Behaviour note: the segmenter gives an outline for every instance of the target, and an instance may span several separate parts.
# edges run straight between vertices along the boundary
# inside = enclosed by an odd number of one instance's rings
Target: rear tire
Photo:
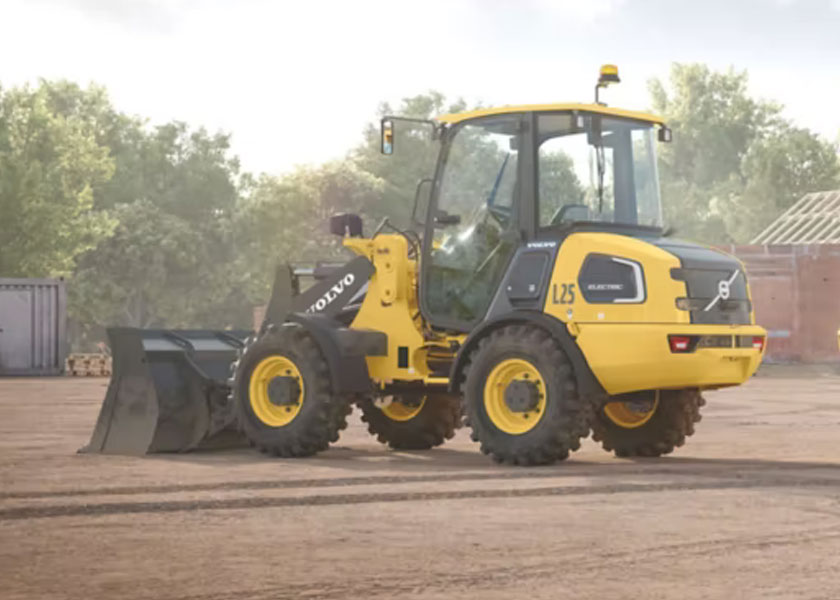
[[[283,457],[300,457],[309,456],[326,449],[330,443],[338,440],[339,432],[347,426],[346,419],[351,410],[350,398],[332,393],[329,368],[316,343],[302,327],[290,323],[278,327],[273,327],[247,346],[234,367],[232,394],[240,426],[250,442],[262,452]],[[298,383],[297,391],[298,403],[279,407],[269,400],[266,388],[269,378],[284,374],[294,375]],[[280,372],[272,368],[272,362],[285,366]]]
[[[606,451],[613,452],[620,457],[656,457],[670,453],[685,443],[686,438],[695,432],[694,424],[701,420],[700,409],[706,402],[699,391],[692,389],[643,392],[610,397],[607,403],[596,411],[592,420],[593,439],[599,442]],[[624,410],[622,404],[640,401],[655,405],[650,414],[638,413],[635,419],[630,412],[628,419],[622,420],[620,416]],[[654,400],[653,394],[658,394],[658,400]]]
[[[460,399],[456,396],[439,393],[426,395],[414,405],[402,402],[401,396],[394,396],[391,407],[384,409],[377,407],[372,400],[367,398],[357,402],[362,412],[361,418],[367,425],[368,431],[382,443],[396,450],[427,450],[440,445],[454,436],[456,429],[460,427],[461,417]],[[395,405],[406,408],[399,412],[389,409]]]
[[[579,449],[581,439],[588,435],[588,403],[580,397],[572,367],[559,342],[543,329],[528,325],[509,325],[496,330],[480,341],[476,349],[470,354],[463,381],[467,422],[472,429],[472,439],[479,442],[483,453],[490,455],[497,462],[519,465],[542,465],[566,459],[570,452]],[[501,395],[513,382],[525,383],[526,389],[537,390],[539,400],[531,411],[513,410]]]

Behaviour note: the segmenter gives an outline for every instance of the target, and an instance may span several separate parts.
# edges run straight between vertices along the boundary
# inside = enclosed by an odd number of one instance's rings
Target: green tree
[[[765,228],[785,210],[807,193],[835,189],[840,185],[840,162],[834,148],[808,130],[785,124],[771,134],[753,144],[743,161],[742,172],[746,183],[740,197],[732,197],[733,202],[728,211],[733,223],[733,237],[737,240],[749,240]],[[744,211],[739,211],[739,205],[745,207]]]
[[[585,200],[585,191],[579,179],[574,170],[574,163],[572,158],[563,151],[539,154],[539,195],[540,199],[539,210],[539,223],[544,225],[551,223],[563,206],[571,204],[583,204]]]
[[[252,304],[266,303],[276,265],[287,262],[312,264],[320,260],[342,260],[347,257],[339,238],[329,233],[328,220],[331,215],[342,212],[356,213],[363,216],[367,236],[371,233],[375,221],[369,216],[370,210],[381,202],[384,184],[382,180],[360,169],[350,161],[335,161],[316,167],[302,167],[282,176],[262,175],[247,194],[243,195],[237,208],[235,222],[236,250],[240,272],[245,276],[245,288]]]
[[[76,321],[83,324],[81,336],[100,337],[103,327],[110,325],[173,327],[223,327],[250,325],[250,307],[240,286],[245,277],[237,271],[233,225],[241,188],[249,179],[240,177],[238,160],[230,155],[229,136],[209,133],[202,129],[191,130],[183,123],[171,123],[151,129],[134,120],[122,120],[122,129],[114,132],[113,153],[116,169],[113,179],[122,183],[117,186],[103,186],[97,190],[96,204],[111,211],[119,223],[113,235],[80,257],[78,267],[70,283],[70,312]]]
[[[6,276],[43,276],[66,275],[73,269],[76,257],[109,235],[116,223],[106,212],[94,209],[95,190],[109,180],[115,168],[108,147],[102,144],[97,116],[109,112],[110,105],[103,90],[92,86],[84,90],[71,83],[41,81],[35,89],[27,86],[0,91],[0,212],[3,216],[3,226],[0,230],[0,273]]]
[[[709,242],[747,242],[782,211],[806,193],[837,186],[840,172],[836,154],[830,144],[811,132],[797,128],[782,118],[780,105],[751,98],[747,91],[747,72],[715,72],[700,64],[673,64],[669,89],[658,79],[649,83],[654,111],[664,116],[674,131],[674,142],[660,148],[660,171],[666,221],[676,227],[680,235]]]

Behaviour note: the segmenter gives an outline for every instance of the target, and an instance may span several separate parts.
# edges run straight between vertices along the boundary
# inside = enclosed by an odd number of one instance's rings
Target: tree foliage
[[[113,179],[97,191],[96,203],[114,215],[119,223],[112,236],[81,256],[71,285],[70,304],[72,313],[79,321],[97,329],[115,323],[143,327],[175,327],[246,326],[250,321],[247,301],[238,286],[233,226],[240,194],[239,163],[229,156],[229,137],[221,134],[211,135],[202,129],[192,131],[183,123],[171,123],[148,130],[138,121],[125,120],[114,138],[128,142],[115,145],[112,154],[116,167]]]
[[[276,264],[285,263],[327,261],[336,259],[344,254],[340,240],[328,232],[328,220],[331,215],[342,212],[350,212],[365,216],[366,231],[370,233],[374,222],[372,217],[379,209],[383,196],[384,182],[372,174],[362,170],[350,161],[336,161],[316,167],[303,167],[282,176],[261,175],[248,193],[243,195],[237,208],[235,222],[236,248],[240,273],[245,274],[247,293],[255,305],[266,301]]]
[[[0,212],[3,216],[3,225],[0,229],[0,272],[5,276],[26,276],[67,275],[72,271],[77,256],[109,235],[116,223],[106,212],[94,208],[94,190],[110,178],[115,166],[99,134],[99,117],[109,109],[103,89],[94,87],[83,90],[74,84],[41,82],[37,88],[24,87],[0,91]]]
[[[840,182],[840,167],[835,149],[811,131],[798,128],[781,117],[781,105],[751,98],[747,90],[747,72],[715,72],[700,64],[673,64],[668,88],[659,80],[652,80],[650,90],[654,112],[664,116],[674,132],[673,143],[660,148],[660,174],[666,221],[676,227],[680,235],[708,242],[727,242],[746,243],[786,208],[807,192],[835,188]]]

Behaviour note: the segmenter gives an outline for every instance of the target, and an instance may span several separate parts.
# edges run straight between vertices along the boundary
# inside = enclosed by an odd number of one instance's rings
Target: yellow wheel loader
[[[594,103],[510,106],[442,116],[421,122],[439,148],[435,171],[418,184],[414,208],[420,234],[384,222],[366,238],[359,215],[343,214],[331,217],[330,227],[356,256],[343,266],[305,272],[280,266],[262,328],[252,336],[217,331],[201,344],[182,332],[115,331],[114,335],[142,337],[129,357],[115,349],[115,376],[89,451],[109,451],[109,414],[147,413],[150,425],[133,450],[201,448],[224,431],[238,432],[260,450],[283,457],[311,456],[337,440],[354,403],[377,439],[397,449],[427,449],[445,442],[464,421],[483,451],[497,461],[522,465],[545,464],[566,458],[591,431],[604,448],[621,456],[660,456],[683,444],[700,419],[701,391],[742,384],[758,369],[767,333],[755,324],[744,267],[736,258],[706,246],[674,240],[663,231],[656,159],[656,144],[670,142],[671,132],[657,116],[608,107],[597,101],[598,89],[619,79],[616,68],[603,67]],[[418,125],[418,120],[387,117],[382,120],[382,153],[399,153],[398,128]],[[179,448],[155,443],[163,426],[171,430],[180,425],[195,433]],[[203,367],[210,355],[231,363],[227,383]],[[172,417],[179,404],[197,407],[192,423]],[[304,276],[316,281],[301,292]]]

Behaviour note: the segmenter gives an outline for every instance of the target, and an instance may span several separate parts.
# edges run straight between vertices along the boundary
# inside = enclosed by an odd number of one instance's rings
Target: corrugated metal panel
[[[840,191],[828,191],[808,194],[799,200],[752,240],[751,244],[795,244],[799,245],[820,244],[840,244]]]
[[[66,351],[65,332],[66,328],[66,293],[64,280],[58,279],[20,279],[0,278],[0,375],[53,375],[62,373]]]

